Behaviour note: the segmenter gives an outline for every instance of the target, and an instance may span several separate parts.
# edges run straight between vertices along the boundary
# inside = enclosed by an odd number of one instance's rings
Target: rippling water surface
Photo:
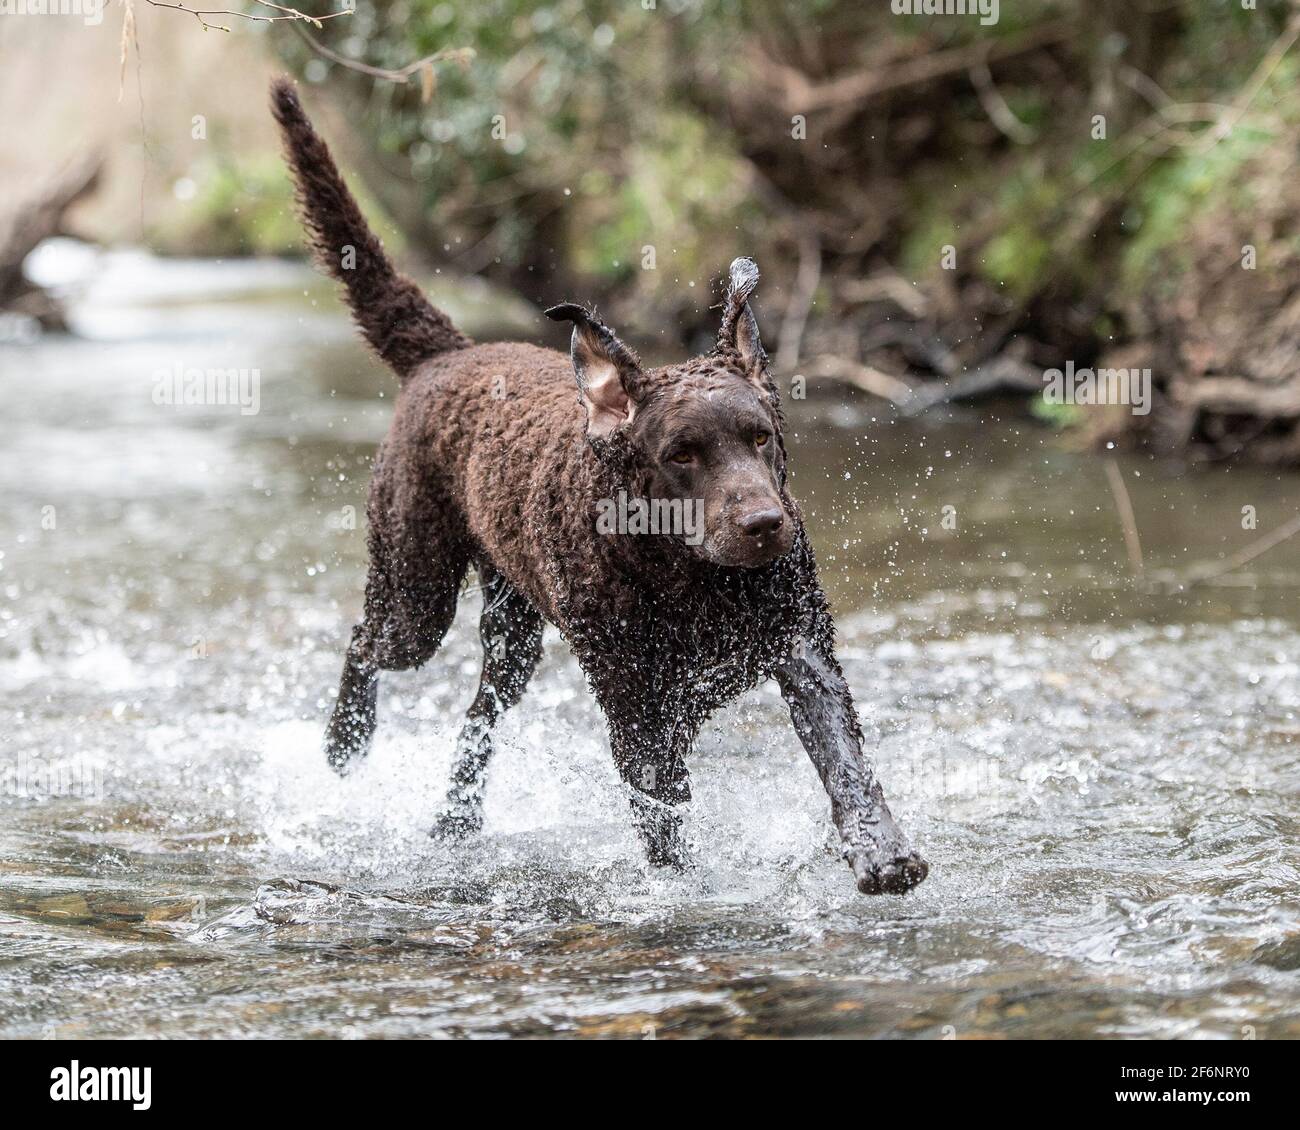
[[[555,636],[525,701],[502,722],[482,839],[453,850],[425,837],[446,783],[452,743],[479,673],[472,590],[440,658],[422,671],[386,676],[374,754],[345,782],[328,772],[318,747],[346,636],[361,604],[367,463],[385,426],[394,387],[355,344],[335,305],[307,274],[289,266],[168,264],[119,254],[95,262],[96,283],[76,308],[81,338],[0,347],[0,770],[0,1036],[984,1036],[1300,1037],[1300,538],[1217,583],[1178,592],[1173,579],[1193,562],[1236,552],[1297,512],[1300,480],[1258,471],[1123,461],[1155,584],[1134,588],[1102,462],[1035,426],[967,415],[907,425],[834,395],[791,404],[791,459],[842,632],[842,656],[888,794],[932,863],[931,880],[907,898],[861,898],[834,854],[826,800],[773,687],[761,688],[713,720],[694,755],[693,871],[665,878],[642,865],[596,711],[572,659]],[[259,368],[260,411],[156,405],[154,373],[177,365]]]

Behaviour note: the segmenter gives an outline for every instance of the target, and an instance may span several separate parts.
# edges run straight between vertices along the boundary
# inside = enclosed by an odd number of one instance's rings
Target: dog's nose
[[[784,517],[783,511],[779,508],[769,508],[755,511],[739,519],[738,524],[743,532],[748,536],[759,537],[776,532],[783,525]]]

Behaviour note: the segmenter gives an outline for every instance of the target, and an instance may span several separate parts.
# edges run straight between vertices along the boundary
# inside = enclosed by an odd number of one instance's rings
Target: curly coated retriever
[[[587,308],[565,303],[545,313],[572,326],[569,355],[523,343],[474,345],[389,261],[288,82],[273,86],[273,103],[315,258],[341,284],[361,334],[402,381],[391,428],[376,458],[368,505],[370,564],[362,619],[353,632],[325,744],[329,763],[340,772],[366,751],[375,728],[378,672],[418,667],[433,657],[451,623],[466,572],[473,565],[483,587],[481,680],[457,746],[448,803],[432,834],[457,839],[480,830],[493,723],[521,697],[541,653],[544,622],[555,624],[574,652],[607,719],[613,760],[628,789],[635,826],[651,863],[681,868],[686,863],[679,806],[691,797],[686,761],[701,723],[716,709],[766,678],[775,677],[830,800],[846,858],[863,893],[904,892],[923,880],[929,868],[897,825],[862,750],[862,732],[833,645],[833,624],[798,507],[788,493],[780,400],[749,301],[759,273],[748,258],[733,262],[716,347],[704,357],[650,369]],[[638,502],[625,533],[597,528],[613,499]],[[646,511],[653,517],[677,517],[668,536],[644,534]]]

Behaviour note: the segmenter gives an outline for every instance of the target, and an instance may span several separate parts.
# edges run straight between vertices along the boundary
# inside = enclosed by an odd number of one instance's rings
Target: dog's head
[[[646,500],[679,503],[702,521],[701,536],[682,538],[698,556],[721,566],[761,567],[791,550],[795,522],[784,501],[785,461],[778,396],[749,299],[760,277],[752,259],[738,259],[732,262],[717,345],[711,353],[659,369],[644,369],[635,353],[590,311],[570,303],[546,310],[548,318],[573,322],[571,354],[581,402],[587,414],[587,437],[599,453],[625,447],[631,453]]]

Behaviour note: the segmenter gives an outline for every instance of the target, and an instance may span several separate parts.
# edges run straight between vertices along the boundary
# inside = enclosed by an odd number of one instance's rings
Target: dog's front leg
[[[862,752],[862,734],[847,684],[829,642],[830,628],[818,633],[827,643],[805,637],[796,640],[791,654],[773,671],[791,711],[793,724],[831,799],[832,817],[842,839],[844,857],[854,872],[859,891],[867,894],[903,893],[925,879],[929,865],[916,853],[890,813],[880,786]]]
[[[621,777],[629,787],[633,822],[650,864],[684,871],[687,861],[681,814],[675,806],[691,800],[689,778],[684,759],[690,740],[683,735],[646,722],[631,724],[611,721],[610,732],[611,750]]]

